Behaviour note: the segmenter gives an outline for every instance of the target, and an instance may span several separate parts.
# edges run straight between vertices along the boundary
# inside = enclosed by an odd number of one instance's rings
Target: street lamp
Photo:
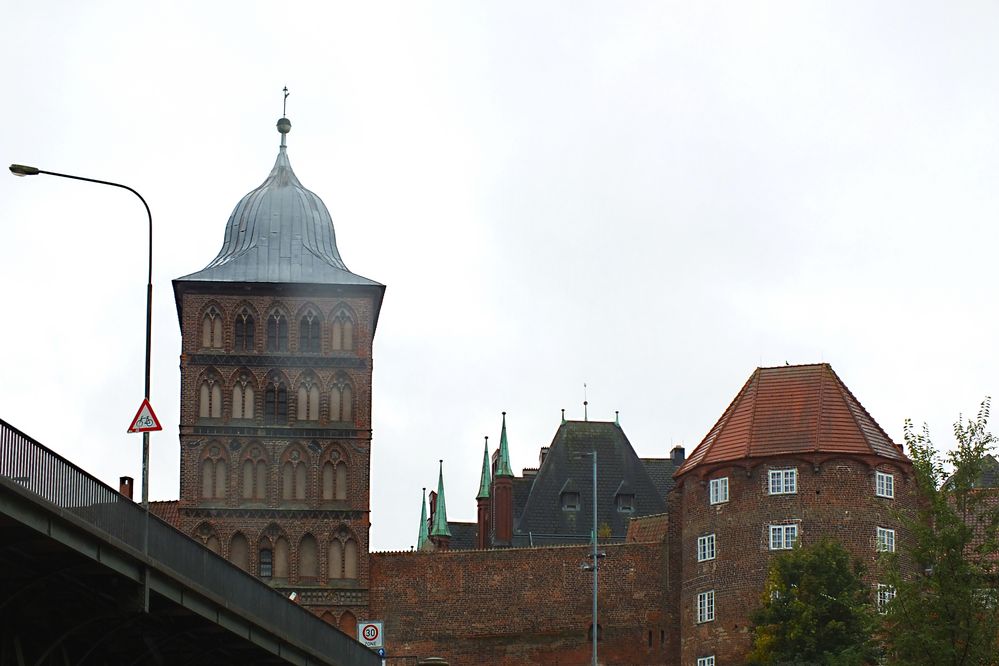
[[[592,571],[593,575],[592,610],[592,666],[598,666],[598,602],[598,583],[599,559],[606,555],[602,552],[598,552],[597,532],[598,528],[597,521],[597,452],[594,450],[590,452],[580,453],[574,456],[575,459],[592,458],[593,502],[593,522],[591,536],[593,550],[591,554],[592,564],[584,564],[582,568],[586,571]]]
[[[148,249],[148,267],[146,301],[145,359],[144,390],[144,398],[149,401],[150,392],[152,289],[152,217],[148,204],[142,196],[135,190],[123,184],[66,174],[42,170],[36,167],[16,164],[12,164],[9,168],[12,174],[19,177],[43,174],[115,187],[128,190],[138,197],[144,206],[148,217],[149,236]],[[149,432],[144,430],[143,435],[142,468],[142,505],[148,515],[149,459]]]

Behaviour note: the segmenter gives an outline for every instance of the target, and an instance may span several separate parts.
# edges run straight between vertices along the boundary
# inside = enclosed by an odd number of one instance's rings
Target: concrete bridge
[[[375,666],[383,662],[373,652],[146,511],[138,505],[0,419],[0,664],[23,666],[104,666],[158,664]]]

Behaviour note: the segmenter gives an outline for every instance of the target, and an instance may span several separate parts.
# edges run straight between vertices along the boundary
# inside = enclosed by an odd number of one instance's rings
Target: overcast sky
[[[640,456],[665,456],[673,444],[695,447],[757,366],[828,361],[886,431],[900,442],[904,418],[927,423],[943,445],[959,412],[973,413],[999,380],[996,250],[999,243],[999,5],[993,2],[476,2],[396,3],[8,2],[0,28],[2,160],[129,184],[146,196],[155,218],[152,402],[166,429],[152,436],[152,499],[178,497],[179,330],[170,280],[203,268],[219,251],[227,218],[239,199],[265,179],[277,153],[282,86],[289,86],[289,157],[301,182],[322,197],[333,215],[340,253],[352,271],[388,285],[374,348],[372,549],[408,549],[416,540],[422,487],[436,484],[437,460],[443,457],[450,519],[473,521],[484,434],[497,445],[501,411],[506,410],[514,468],[532,467],[558,426],[561,408],[580,419],[585,381],[592,419],[614,420],[614,410]],[[140,437],[124,432],[142,397],[146,238],[144,210],[128,192],[54,178],[0,177],[0,276],[3,298],[0,416],[114,486],[123,473],[140,478]]]

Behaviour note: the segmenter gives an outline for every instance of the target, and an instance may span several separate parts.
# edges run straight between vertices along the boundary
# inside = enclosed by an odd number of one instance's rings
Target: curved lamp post
[[[151,331],[152,301],[152,216],[148,205],[144,198],[135,190],[125,185],[113,182],[42,170],[37,167],[13,164],[8,168],[16,176],[48,175],[111,186],[127,190],[139,198],[145,208],[148,218],[148,264],[146,308],[145,353],[144,396],[147,401],[150,395]],[[148,514],[149,460],[149,432],[145,431],[143,435],[142,468],[142,505]]]
[[[599,559],[605,556],[605,553],[598,550],[597,495],[597,450],[575,454],[573,458],[577,459],[592,458],[593,504],[593,523],[591,537],[593,550],[589,556],[592,560],[591,564],[583,564],[582,569],[593,573],[592,588],[592,642],[591,659],[592,666],[598,666],[598,583]]]

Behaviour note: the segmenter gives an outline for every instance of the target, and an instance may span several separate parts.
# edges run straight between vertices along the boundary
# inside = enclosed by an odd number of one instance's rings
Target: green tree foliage
[[[871,590],[862,583],[862,568],[859,562],[852,562],[849,553],[836,541],[824,540],[808,547],[799,547],[772,560],[761,607],[753,615],[754,646],[749,658],[750,664],[813,664],[847,666],[876,663],[877,651],[871,637],[874,613],[871,603]]]
[[[999,489],[984,484],[999,471],[990,453],[997,440],[987,429],[990,403],[986,398],[975,419],[959,420],[954,427],[956,449],[945,455],[933,443],[925,426],[918,434],[907,421],[904,436],[912,460],[920,499],[914,518],[899,514],[910,535],[900,543],[900,554],[887,558],[887,577],[897,594],[886,608],[884,636],[890,663],[933,666],[999,664],[996,639],[999,632],[997,594],[999,515]]]

